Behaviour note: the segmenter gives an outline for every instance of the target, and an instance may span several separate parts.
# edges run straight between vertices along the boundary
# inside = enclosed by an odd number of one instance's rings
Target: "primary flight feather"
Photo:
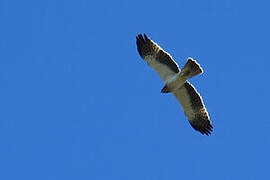
[[[187,80],[192,77],[204,72],[197,62],[191,58],[188,59],[181,71],[178,64],[174,61],[172,57],[148,37],[145,35],[139,34],[136,38],[137,49],[140,55],[147,63],[150,66],[157,72],[162,79],[164,81],[165,85],[161,91],[163,93],[172,93],[176,98],[183,108],[184,112],[193,128],[203,134],[210,135],[213,128],[207,111],[201,97],[192,84],[190,84]]]

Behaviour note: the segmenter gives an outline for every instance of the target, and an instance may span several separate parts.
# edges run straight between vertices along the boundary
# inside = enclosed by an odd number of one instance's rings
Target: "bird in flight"
[[[199,132],[208,136],[211,134],[213,127],[211,124],[210,118],[208,113],[203,102],[202,98],[191,83],[186,80],[192,77],[203,73],[203,69],[201,67],[196,61],[189,57],[181,71],[178,65],[169,54],[160,47],[145,34],[139,34],[136,38],[137,49],[140,55],[147,63],[151,67],[157,72],[164,82],[165,84],[161,91],[163,93],[172,93],[176,98],[181,105],[192,127]]]

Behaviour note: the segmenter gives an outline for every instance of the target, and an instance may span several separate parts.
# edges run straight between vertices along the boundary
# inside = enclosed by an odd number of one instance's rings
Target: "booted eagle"
[[[147,63],[150,66],[157,72],[162,79],[164,81],[165,85],[161,91],[163,93],[172,93],[176,98],[181,105],[192,127],[196,130],[203,134],[210,135],[213,128],[207,111],[201,97],[192,84],[187,81],[190,78],[197,75],[203,73],[203,70],[197,62],[191,58],[188,58],[182,70],[180,70],[179,66],[167,52],[166,52],[148,37],[145,35],[139,34],[136,38],[137,49],[140,55]]]

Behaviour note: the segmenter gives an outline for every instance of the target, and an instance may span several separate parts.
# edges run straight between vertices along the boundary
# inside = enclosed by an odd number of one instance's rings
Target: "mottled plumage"
[[[161,92],[166,93],[172,93],[176,98],[181,105],[192,127],[203,134],[210,135],[213,128],[207,111],[201,97],[194,87],[186,80],[203,72],[202,68],[200,66],[196,61],[191,58],[188,59],[181,71],[177,64],[170,55],[161,48],[154,42],[145,35],[139,34],[136,38],[137,49],[140,55],[160,76],[165,83],[165,85]]]

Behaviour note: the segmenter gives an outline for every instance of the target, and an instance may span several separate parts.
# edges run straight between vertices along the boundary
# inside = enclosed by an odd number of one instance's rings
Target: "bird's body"
[[[186,78],[182,76],[180,72],[179,72],[167,80],[165,82],[165,86],[163,86],[167,88],[165,89],[169,92],[174,92],[174,91],[182,86],[183,86],[187,79]],[[166,93],[165,91],[164,93]]]
[[[150,66],[159,74],[163,81],[164,81],[165,85],[161,91],[163,93],[172,93],[177,99],[181,105],[192,127],[203,134],[210,135],[213,127],[212,127],[210,119],[201,97],[196,90],[187,80],[192,77],[204,72],[197,62],[191,58],[188,59],[181,71],[178,66],[171,56],[150,39],[144,34],[144,36],[140,34],[136,37],[137,48],[140,55],[147,63]]]

